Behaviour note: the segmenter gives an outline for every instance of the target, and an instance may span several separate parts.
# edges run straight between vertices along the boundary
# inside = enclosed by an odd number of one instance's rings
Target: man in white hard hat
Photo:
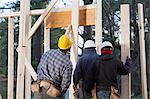
[[[118,88],[117,81],[117,77],[118,73],[120,75],[127,75],[129,72],[130,67],[131,63],[131,59],[127,57],[125,64],[123,64],[123,63],[120,59],[116,59],[113,55],[113,49],[114,49],[112,44],[108,41],[106,41],[102,43],[101,50],[100,49],[101,53],[100,59],[98,63],[99,63],[99,66],[96,68],[98,69],[96,79],[96,83],[97,95],[98,99],[110,99],[111,91],[112,86],[116,88]]]
[[[92,40],[87,40],[84,45],[83,56],[81,56],[77,63],[74,73],[73,77],[74,89],[76,90],[80,80],[82,79],[83,81],[82,89],[83,93],[83,99],[91,99],[92,96],[91,91],[93,89],[95,81],[95,80],[94,76],[95,78],[96,66],[96,60],[100,59],[99,58],[99,56],[96,52],[95,47],[96,47],[94,41]]]

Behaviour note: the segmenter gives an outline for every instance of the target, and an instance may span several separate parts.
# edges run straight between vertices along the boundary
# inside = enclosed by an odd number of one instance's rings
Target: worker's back
[[[129,73],[128,71],[123,64],[123,62],[121,60],[117,59],[111,54],[103,54],[105,55],[101,55],[99,62],[99,64],[97,74],[97,78],[96,76],[97,80],[96,82],[97,84],[97,90],[110,90],[111,86],[113,86],[117,88],[117,77],[118,73],[120,75],[125,75]]]

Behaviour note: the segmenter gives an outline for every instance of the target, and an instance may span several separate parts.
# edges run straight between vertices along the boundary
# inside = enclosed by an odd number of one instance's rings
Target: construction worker
[[[113,55],[113,49],[114,49],[112,44],[108,41],[106,41],[102,43],[101,50],[100,49],[101,53],[101,54],[99,62],[98,62],[99,64],[97,73],[96,84],[97,95],[98,99],[110,99],[111,92],[111,88],[116,89],[118,88],[117,81],[117,77],[118,73],[120,75],[127,75],[129,72],[131,61],[131,59],[127,57],[125,64],[124,66],[123,62],[119,59],[116,59]]]
[[[71,81],[72,70],[73,68],[72,64],[67,53],[70,49],[72,45],[72,41],[70,37],[66,35],[62,35],[59,39],[58,44],[59,49],[52,49],[43,54],[40,60],[40,62],[37,69],[38,77],[38,83],[40,88],[39,92],[36,93],[36,99],[64,99],[63,95],[65,94],[70,85]]]
[[[77,91],[77,87],[79,83],[80,80],[82,80],[82,85],[83,83],[82,87],[83,97],[81,98],[80,96],[80,99],[87,99],[91,99],[92,95],[91,92],[94,86],[95,81],[94,76],[95,78],[96,66],[95,62],[98,58],[99,60],[99,56],[96,52],[95,47],[96,47],[94,41],[92,40],[87,40],[84,45],[83,55],[80,58],[77,63],[73,76],[73,83],[74,83],[73,87],[75,91]]]

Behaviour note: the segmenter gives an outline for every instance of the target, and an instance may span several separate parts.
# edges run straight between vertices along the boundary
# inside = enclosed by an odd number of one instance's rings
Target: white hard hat
[[[111,47],[112,49],[113,47],[113,45],[108,41],[104,41],[101,46],[101,49],[107,46]]]
[[[93,40],[87,40],[84,45],[84,49],[87,48],[89,48],[96,47],[96,46]]]

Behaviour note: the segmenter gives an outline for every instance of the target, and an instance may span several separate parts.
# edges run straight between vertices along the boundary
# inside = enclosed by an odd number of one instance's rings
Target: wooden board
[[[14,88],[14,82],[13,84],[14,80],[14,17],[9,17],[8,24],[8,91],[7,96],[8,94],[8,99],[15,99],[13,98],[14,94],[14,90],[13,92]]]
[[[29,16],[30,4],[30,0],[21,0],[20,5],[20,16],[19,25],[20,23],[19,28],[19,47],[18,45],[19,49],[18,56],[17,71],[17,84],[16,88],[17,86],[16,91],[16,99],[22,99],[24,98],[25,86],[24,79],[25,81],[24,77],[25,79],[25,59],[27,48],[26,50],[27,42],[27,35],[29,34],[27,34],[29,30]]]
[[[55,28],[66,27],[71,24],[72,16],[71,18],[72,13],[71,9],[70,11],[54,12],[49,12],[48,17],[47,15],[46,20],[47,28]],[[95,8],[83,8],[85,9],[80,9],[79,18],[79,24],[80,26],[84,26],[95,25]]]
[[[35,23],[30,30],[28,34],[28,40],[31,39],[31,38],[37,29],[44,20],[45,18],[48,14],[50,10],[51,10],[58,0],[52,0],[47,7],[44,12],[44,13],[41,14],[41,15]]]
[[[121,27],[120,25],[121,31],[121,60],[125,63],[127,56],[130,57],[130,15],[129,4],[122,4],[121,7]],[[121,99],[131,99],[131,78],[130,73],[129,75],[121,76]]]
[[[29,69],[28,71],[26,67],[25,70],[25,99],[30,99],[31,95],[31,80],[32,82],[30,71],[29,73]],[[28,61],[31,65],[31,39],[27,41],[27,46],[28,44],[27,48],[27,52],[26,56],[28,60]],[[31,27],[32,19],[30,15],[29,20],[29,28],[28,29],[32,28]],[[27,38],[27,37],[26,36],[26,38]]]
[[[138,4],[138,12],[139,18],[138,22],[139,30],[139,36],[140,50],[140,57],[141,69],[141,73],[142,87],[142,98],[144,99],[148,99],[148,93],[147,90],[148,92],[147,85],[147,81],[146,66],[146,60],[145,45],[145,39],[144,24],[144,20],[143,9],[143,5],[142,4]]]
[[[50,29],[48,28],[46,28],[46,20],[44,18],[44,52],[48,51],[50,48]]]
[[[78,34],[79,20],[80,13],[78,12],[80,12],[79,7],[79,0],[72,0],[72,6],[73,4],[71,11],[72,9],[72,11],[71,15],[70,15],[72,19],[71,22],[72,26],[72,30],[71,37],[73,41],[73,44],[70,51],[70,59],[73,65],[73,72],[74,70],[75,69],[78,58]],[[72,78],[71,81],[72,79],[71,84],[69,90],[69,99],[74,99],[73,96],[74,98],[73,92],[74,94],[73,85],[73,76]]]
[[[99,49],[100,51],[100,47],[102,43],[102,0],[98,0],[97,2],[95,12],[96,10],[95,17],[96,15],[95,20],[95,41],[97,53],[100,53]]]

